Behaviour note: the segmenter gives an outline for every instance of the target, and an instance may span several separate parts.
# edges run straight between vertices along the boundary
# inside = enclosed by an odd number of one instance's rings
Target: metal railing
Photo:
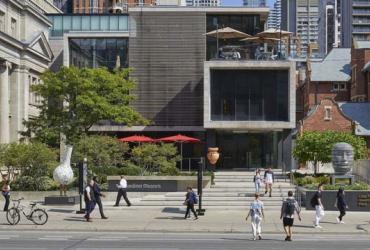
[[[199,167],[199,163],[201,159],[201,157],[191,157],[187,158],[181,158],[183,159],[179,161],[177,165],[181,172],[188,172],[197,171]],[[182,161],[182,165],[181,163]]]

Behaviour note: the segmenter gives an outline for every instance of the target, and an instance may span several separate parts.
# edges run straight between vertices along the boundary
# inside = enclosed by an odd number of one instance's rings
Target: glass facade
[[[288,109],[289,101],[289,70],[249,70],[243,69],[239,70],[211,69],[211,121],[289,121]]]
[[[264,30],[264,22],[261,21],[259,15],[255,15],[219,14],[207,15],[206,25],[207,33],[222,28],[229,27],[242,32],[246,33],[250,35],[254,35]],[[256,45],[253,45],[252,47],[245,42],[238,38],[236,39],[219,39],[218,44],[219,48],[231,49],[236,48],[236,50],[240,52],[242,60],[248,58],[254,53]],[[217,39],[214,37],[207,36],[207,60],[213,59],[217,57]]]
[[[77,67],[90,67],[88,68],[106,67],[109,69],[113,69],[116,67],[128,67],[128,38],[69,38],[69,45],[70,65],[73,65]]]
[[[223,169],[230,169],[239,168],[250,169],[270,167],[276,168],[278,164],[278,143],[281,138],[281,132],[249,133],[235,133],[231,131],[216,131],[216,145],[220,148],[221,154],[218,166]]]
[[[63,34],[71,31],[78,32],[94,31],[105,32],[128,32],[128,16],[119,14],[110,14],[108,15],[48,15],[49,20],[53,23],[52,28],[51,26],[50,34],[52,37],[63,36]]]

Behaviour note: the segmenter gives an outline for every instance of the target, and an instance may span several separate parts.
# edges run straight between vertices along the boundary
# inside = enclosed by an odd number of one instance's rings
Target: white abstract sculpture
[[[64,191],[64,195],[66,195],[66,185],[68,185],[73,179],[74,174],[70,164],[73,147],[68,145],[62,162],[59,166],[56,167],[53,173],[53,176],[54,180],[60,184],[60,192],[61,196],[63,191]]]

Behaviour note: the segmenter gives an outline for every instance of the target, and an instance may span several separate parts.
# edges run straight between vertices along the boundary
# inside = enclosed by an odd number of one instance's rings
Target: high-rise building
[[[370,40],[370,1],[366,0],[342,0],[341,3],[341,11],[342,9],[341,18],[342,29],[341,38],[341,46],[347,48],[351,47],[352,43],[352,39],[360,41],[363,40]]]
[[[114,13],[126,13],[129,7],[144,6],[152,6],[156,5],[156,0],[54,0],[54,4],[60,8],[64,13],[69,14],[73,13],[76,14],[93,14]]]
[[[220,6],[221,4],[221,0],[186,0],[186,6],[194,6],[203,7]]]
[[[319,44],[319,51],[321,55],[325,55],[329,53],[333,47],[339,47],[340,43],[340,8],[338,8],[338,3],[340,6],[340,2],[337,0],[321,0],[320,3],[319,35],[318,46]]]
[[[276,0],[273,7],[270,11],[268,21],[268,28],[280,28],[281,22],[281,0]]]
[[[244,0],[244,6],[249,7],[266,7],[266,0]]]

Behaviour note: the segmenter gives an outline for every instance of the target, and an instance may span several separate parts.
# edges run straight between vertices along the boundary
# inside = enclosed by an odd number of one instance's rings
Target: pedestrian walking
[[[9,180],[5,180],[5,181],[2,187],[2,194],[5,200],[4,208],[3,210],[4,212],[8,211],[8,209],[10,202],[10,182]]]
[[[256,174],[255,172],[254,181],[253,179],[255,186],[255,193],[259,193],[261,186],[262,182],[262,178],[260,173],[260,169],[256,169]]]
[[[119,185],[117,185],[118,189],[118,191],[115,205],[113,206],[118,207],[122,196],[123,196],[124,199],[127,205],[127,206],[131,206],[131,202],[129,200],[127,196],[127,182],[123,175],[122,177],[121,175],[121,179]]]
[[[300,208],[297,201],[294,199],[292,190],[291,192],[290,190],[288,193],[288,198],[284,201],[283,202],[281,210],[281,214],[280,219],[284,220],[283,221],[283,225],[286,236],[285,241],[292,241],[292,229],[294,222],[294,218],[295,212],[298,216],[298,218],[301,222],[300,209]]]
[[[98,204],[100,215],[101,215],[101,219],[107,219],[109,218],[104,215],[102,200],[101,202],[101,197],[105,197],[105,196],[102,192],[101,194],[101,189],[97,181],[97,177],[95,175],[93,178],[94,183],[93,187],[95,199],[96,201],[97,206]]]
[[[198,217],[194,208],[194,205],[198,203],[198,200],[196,195],[192,189],[192,187],[187,187],[186,200],[185,198],[184,205],[188,206],[187,207],[186,209],[185,218],[183,219],[187,219],[190,215],[190,211],[194,214],[195,218],[193,219],[196,220],[198,219]]]
[[[249,212],[246,218],[247,221],[250,216],[251,218],[251,224],[253,237],[253,241],[257,239],[257,236],[259,240],[263,240],[261,235],[262,231],[261,223],[262,225],[262,220],[264,217],[264,207],[263,202],[259,200],[260,195],[257,192],[255,195],[255,200],[251,203]]]
[[[336,219],[339,224],[345,224],[342,219],[346,214],[346,209],[348,209],[348,207],[347,203],[345,199],[345,193],[343,188],[339,188],[338,192],[337,193],[335,207],[339,210],[340,214]]]
[[[314,195],[311,200],[311,206],[316,209],[315,218],[315,222],[314,227],[317,228],[323,228],[320,226],[320,222],[323,217],[325,216],[324,207],[322,203],[322,196],[323,186],[321,183],[319,186],[318,184],[318,189],[316,193]]]
[[[274,174],[271,168],[268,168],[267,172],[266,170],[264,174],[265,188],[265,193],[266,195],[269,191],[269,197],[273,196],[272,195],[272,188],[274,180]]]
[[[96,200],[94,190],[94,180],[90,180],[88,185],[87,186],[84,191],[84,198],[86,206],[86,213],[85,217],[87,221],[87,222],[91,222],[90,214],[91,214],[94,209],[96,205]]]

